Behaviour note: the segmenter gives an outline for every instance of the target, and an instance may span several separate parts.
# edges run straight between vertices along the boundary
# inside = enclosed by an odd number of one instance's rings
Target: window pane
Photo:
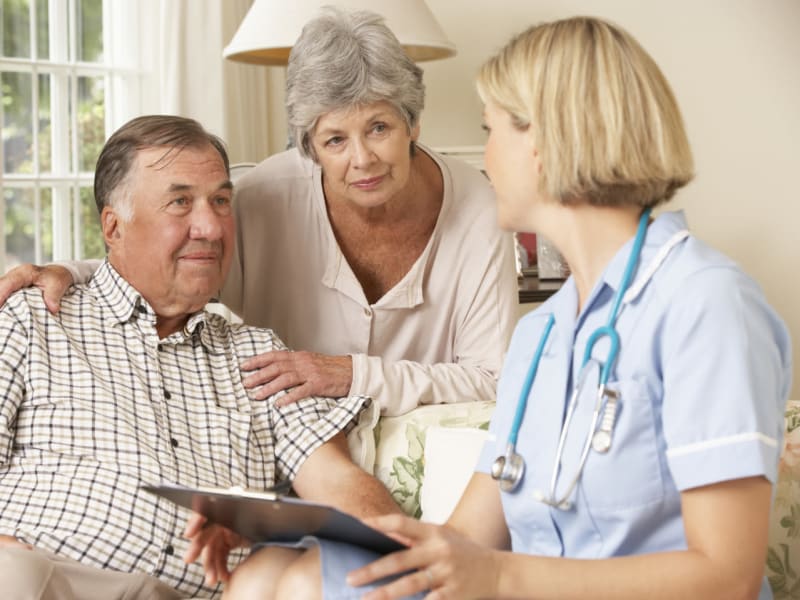
[[[40,192],[40,255],[36,257],[36,264],[53,261],[53,227],[52,188],[43,188]]]
[[[29,4],[28,0],[3,0],[0,10],[2,14],[2,51],[4,56],[11,57],[30,57],[30,33]]]
[[[39,59],[50,59],[49,34],[49,4],[48,0],[36,0],[37,38],[37,43],[36,54]]]
[[[79,159],[78,170],[83,171],[93,171],[105,138],[105,94],[104,77],[78,77],[78,137]]]
[[[4,161],[3,168],[5,173],[33,173],[32,115],[31,90],[31,75],[27,73],[3,72],[0,76],[0,84],[2,88],[3,117],[2,130],[2,136],[4,155]]]
[[[102,62],[103,56],[102,21],[103,21],[102,0],[81,0],[78,5],[78,60],[85,62]]]
[[[6,268],[11,268],[23,262],[33,262],[35,255],[35,231],[33,189],[11,189],[5,186],[3,193],[5,208],[5,215],[4,232],[6,255]]]
[[[50,173],[52,170],[52,142],[50,88],[51,77],[48,75],[38,75],[39,87],[39,112],[37,116],[38,120],[39,133],[38,137],[39,147],[39,170],[43,173]]]
[[[80,188],[80,229],[78,233],[80,237],[81,249],[81,258],[100,258],[104,257],[106,253],[100,225],[99,217],[95,202],[92,188],[86,187]]]

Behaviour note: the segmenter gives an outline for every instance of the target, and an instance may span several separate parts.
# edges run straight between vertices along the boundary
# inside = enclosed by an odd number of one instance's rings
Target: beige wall
[[[481,61],[499,48],[510,36],[534,22],[578,14],[589,14],[609,18],[630,31],[656,59],[673,85],[684,114],[696,158],[697,178],[672,204],[686,209],[692,231],[735,259],[762,284],[768,298],[789,325],[795,346],[800,342],[800,186],[800,0],[672,0],[666,3],[637,0],[426,0],[459,52],[455,58],[423,64],[428,93],[422,125],[422,140],[432,146],[473,145],[485,142],[480,125],[481,107],[471,81]],[[800,368],[795,368],[792,398],[800,398]],[[276,135],[271,149],[280,149],[286,140]],[[278,92],[273,105],[281,106],[283,96]],[[282,132],[282,124],[275,123],[271,131]]]
[[[499,48],[510,36],[534,22],[578,14],[604,16],[629,30],[655,58],[672,84],[684,114],[696,159],[697,178],[672,204],[686,209],[692,231],[735,259],[761,283],[768,298],[789,326],[795,346],[800,345],[800,114],[800,0],[677,0],[653,2],[634,0],[498,0],[488,2],[468,0],[426,0],[459,52],[453,59],[424,64],[428,93],[427,108],[423,115],[422,140],[433,146],[483,144],[485,134],[479,129],[481,108],[472,86],[472,77],[484,58]],[[792,398],[800,398],[800,367],[795,366]]]

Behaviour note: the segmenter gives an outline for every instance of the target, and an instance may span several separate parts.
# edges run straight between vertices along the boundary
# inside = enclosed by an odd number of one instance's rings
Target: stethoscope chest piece
[[[517,488],[521,481],[525,470],[525,464],[521,455],[517,453],[513,447],[508,446],[505,454],[496,458],[491,467],[491,475],[493,479],[497,481],[499,486],[502,491],[509,492],[513,491]]]

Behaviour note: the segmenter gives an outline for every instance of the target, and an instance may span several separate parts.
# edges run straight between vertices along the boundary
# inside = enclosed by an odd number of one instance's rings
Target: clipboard
[[[269,491],[261,492],[236,488],[193,488],[167,484],[153,486],[142,486],[142,489],[203,515],[211,521],[226,527],[255,543],[264,542],[297,542],[304,536],[309,535],[352,544],[384,555],[405,548],[401,543],[366,525],[356,518],[329,506],[282,495]]]

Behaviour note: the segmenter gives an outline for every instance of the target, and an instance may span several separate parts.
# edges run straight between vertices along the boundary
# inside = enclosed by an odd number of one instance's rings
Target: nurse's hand
[[[56,314],[60,307],[60,301],[73,282],[72,276],[66,268],[56,265],[39,266],[31,264],[22,264],[12,269],[0,278],[0,307],[4,305],[10,295],[23,288],[34,286],[42,290],[44,302],[51,313]]]
[[[501,556],[499,552],[478,544],[448,527],[424,523],[402,515],[387,515],[364,520],[366,524],[409,545],[409,549],[396,552],[383,557],[349,574],[346,581],[352,586],[365,585],[386,576],[412,571],[407,575],[364,595],[362,600],[386,600],[397,599],[428,590],[436,593],[427,598],[465,600],[496,597],[500,576]]]
[[[276,405],[283,406],[310,396],[341,397],[349,395],[352,379],[352,360],[350,356],[332,356],[303,351],[286,351],[267,352],[248,359],[240,367],[245,371],[254,371],[247,375],[243,381],[246,388],[253,390],[251,397],[258,400],[263,400],[283,390],[288,392],[276,401]]]

